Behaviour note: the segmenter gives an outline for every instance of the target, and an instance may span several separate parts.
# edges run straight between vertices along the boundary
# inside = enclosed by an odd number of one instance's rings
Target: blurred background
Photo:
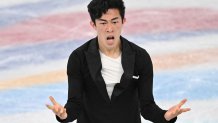
[[[48,98],[51,94],[60,104],[65,105],[67,98],[67,84],[66,67],[68,58],[71,52],[91,38],[96,36],[95,32],[89,24],[90,19],[87,10],[87,5],[91,0],[1,0],[0,3],[0,122],[9,123],[53,123],[57,122],[53,113],[46,108],[45,104],[50,103]],[[192,107],[191,111],[178,117],[177,123],[218,123],[217,113],[218,109],[218,5],[218,0],[136,0],[125,0],[127,24],[125,23],[122,35],[138,45],[146,49],[151,56],[154,67],[154,96],[157,104],[164,109],[176,104],[185,97],[189,100],[183,107]],[[151,123],[147,121],[142,118],[142,123]]]

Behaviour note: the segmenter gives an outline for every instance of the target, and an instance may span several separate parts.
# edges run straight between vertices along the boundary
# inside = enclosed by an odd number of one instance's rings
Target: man
[[[68,99],[66,105],[64,107],[57,103],[53,97],[49,97],[53,105],[48,105],[46,106],[55,113],[56,117],[59,122],[70,122],[76,119],[78,123],[141,123],[140,114],[147,120],[149,120],[155,123],[171,123],[175,122],[178,115],[191,109],[187,108],[181,109],[181,106],[186,102],[186,98],[178,104],[174,106],[167,111],[163,110],[156,105],[154,101],[152,89],[153,81],[153,72],[152,63],[150,57],[146,51],[138,46],[130,42],[121,36],[122,28],[126,21],[125,16],[125,7],[122,0],[92,0],[88,6],[88,10],[92,20],[90,23],[97,33],[97,37],[90,40],[80,47],[73,51],[69,58],[67,69],[68,79]]]

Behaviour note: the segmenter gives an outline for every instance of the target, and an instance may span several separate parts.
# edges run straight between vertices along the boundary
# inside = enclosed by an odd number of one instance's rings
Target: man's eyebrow
[[[99,19],[101,18],[97,19],[98,20],[107,22],[107,20],[103,19]]]
[[[120,17],[116,17],[110,20],[113,20],[111,21],[118,19]]]
[[[98,20],[107,22],[107,20],[99,18],[100,19],[96,19]],[[112,19],[110,20],[112,21],[118,19],[120,17],[116,17]]]

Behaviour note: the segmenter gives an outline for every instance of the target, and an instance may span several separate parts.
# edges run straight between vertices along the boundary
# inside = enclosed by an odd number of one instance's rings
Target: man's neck
[[[116,48],[108,50],[108,49],[100,47],[99,48],[100,51],[107,56],[113,58],[118,58],[119,57],[121,53],[121,49],[120,46],[117,46]]]

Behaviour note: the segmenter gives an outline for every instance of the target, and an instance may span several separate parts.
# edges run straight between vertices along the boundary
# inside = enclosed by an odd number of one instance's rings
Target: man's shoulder
[[[145,49],[142,47],[141,47],[133,42],[124,38],[123,38],[126,43],[127,41],[127,43],[135,53],[140,55],[141,54],[147,54],[149,53],[145,50],[147,49]]]
[[[87,41],[83,44],[74,50],[77,52],[83,52],[88,50],[90,43],[96,38],[92,38],[94,39],[91,39]]]
[[[83,44],[72,51],[71,54],[70,54],[68,59],[71,61],[77,59],[84,60],[85,54],[85,53],[88,49],[90,44],[94,39],[95,38],[91,39],[87,41]]]
[[[134,53],[135,54],[135,58],[136,68],[137,70],[141,70],[141,69],[146,67],[151,66],[152,69],[152,63],[151,58],[148,52],[142,47],[130,41],[125,39],[124,41],[126,42],[126,43]]]
[[[73,51],[71,54],[75,54],[74,53],[81,55],[88,50],[90,43],[96,38],[92,38],[94,39],[91,39],[82,44],[82,45],[78,47],[74,50]]]

